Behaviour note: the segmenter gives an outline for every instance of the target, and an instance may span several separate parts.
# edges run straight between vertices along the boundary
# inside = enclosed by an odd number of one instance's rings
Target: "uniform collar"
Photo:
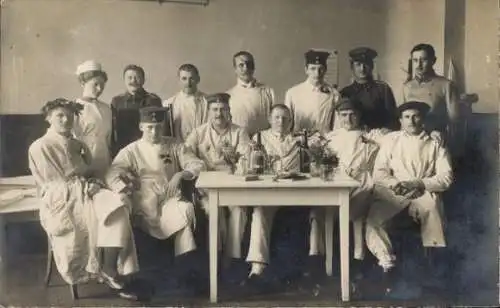
[[[354,80],[353,84],[355,88],[360,89],[368,89],[372,87],[374,83],[375,83],[373,78],[369,78],[365,83],[359,83],[358,81]]]
[[[131,93],[127,91],[125,94],[126,97],[145,97],[147,95],[147,91],[143,88],[139,88],[134,94],[131,94]]]

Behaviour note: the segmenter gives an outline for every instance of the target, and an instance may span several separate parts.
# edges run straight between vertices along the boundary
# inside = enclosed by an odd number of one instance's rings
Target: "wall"
[[[1,113],[36,113],[46,100],[60,96],[77,97],[81,93],[74,72],[77,64],[91,58],[101,61],[110,78],[102,98],[106,101],[123,90],[121,76],[123,67],[130,62],[143,65],[147,73],[146,88],[166,98],[177,90],[176,69],[181,63],[192,62],[198,66],[202,75],[201,89],[207,92],[224,91],[234,84],[231,55],[242,49],[247,49],[255,55],[257,63],[257,77],[275,88],[279,101],[283,100],[285,89],[303,80],[303,53],[310,47],[337,49],[340,53],[340,86],[345,85],[351,80],[347,57],[349,49],[361,45],[371,46],[379,51],[377,65],[380,76],[392,85],[398,98],[409,49],[415,44],[424,41],[434,44],[438,50],[443,50],[443,20],[444,0],[380,0],[376,1],[354,0],[316,0],[312,6],[309,0],[212,0],[207,7],[200,6],[138,1],[107,1],[57,0],[45,1],[11,0],[4,3],[2,13],[2,80]]]
[[[478,93],[480,99],[478,103],[474,104],[473,108],[475,112],[498,112],[499,95],[498,91],[498,67],[496,58],[498,51],[498,35],[499,5],[497,0],[468,0],[466,4],[465,23],[466,21],[465,38],[465,83],[466,91],[472,93]]]

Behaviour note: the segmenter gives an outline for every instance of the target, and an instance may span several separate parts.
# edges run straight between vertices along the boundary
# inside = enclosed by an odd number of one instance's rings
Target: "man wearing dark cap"
[[[133,125],[128,128],[122,123],[117,123],[121,120],[119,117],[119,111],[124,110],[138,110],[141,108],[152,106],[161,107],[162,103],[161,99],[155,94],[147,92],[143,87],[145,82],[145,73],[143,68],[134,64],[130,64],[125,67],[123,71],[123,76],[126,88],[126,92],[112,98],[111,107],[113,112],[114,142],[113,149],[115,153],[122,148],[131,142],[136,140],[141,137],[141,132],[139,131],[137,126]]]
[[[431,106],[423,102],[411,101],[398,106],[398,111],[400,115],[401,130],[389,133],[381,144],[379,152],[375,161],[373,176],[375,185],[373,192],[374,200],[368,214],[367,221],[366,240],[367,246],[374,256],[378,259],[378,263],[386,274],[394,273],[395,262],[396,258],[386,228],[386,223],[401,211],[405,211],[420,223],[422,243],[427,250],[436,250],[431,248],[446,247],[441,194],[449,188],[453,180],[453,175],[448,151],[433,139],[429,135],[424,129],[423,124]]]
[[[194,205],[183,198],[180,188],[182,180],[191,180],[199,175],[200,170],[204,169],[204,163],[200,160],[184,145],[176,143],[174,138],[162,137],[164,119],[167,112],[166,108],[158,107],[145,107],[140,110],[140,121],[139,128],[142,133],[142,138],[131,143],[121,150],[114,159],[106,177],[106,181],[110,188],[117,192],[128,196],[132,206],[132,212],[134,224],[145,232],[154,237],[161,240],[174,237],[175,256],[183,255],[194,250],[196,246],[193,231],[195,220]]]
[[[193,151],[195,155],[205,163],[208,171],[223,171],[228,172],[232,169],[231,162],[239,155],[244,155],[248,152],[250,140],[246,130],[231,122],[231,117],[229,103],[230,96],[226,93],[219,93],[207,96],[208,112],[208,122],[194,129],[185,142],[186,146]],[[228,260],[235,259],[241,259],[241,244],[247,216],[244,208],[239,206],[232,206],[228,208],[221,208],[220,211],[230,211],[228,221],[224,212],[219,215],[220,236],[222,237],[221,243],[225,244],[224,252],[225,264],[229,264]],[[201,201],[206,210],[208,210],[208,200],[204,196]],[[206,195],[202,191],[201,195]]]
[[[373,164],[379,148],[379,144],[387,131],[383,129],[378,129],[366,130],[361,121],[362,110],[363,110],[361,103],[353,98],[341,98],[336,107],[336,124],[338,127],[325,135],[325,138],[329,141],[328,148],[338,154],[340,169],[359,182],[360,186],[351,192],[350,213],[350,217],[353,222],[354,230],[354,259],[359,261],[364,259],[365,252],[364,245],[363,225],[371,202],[371,195],[373,187],[373,181],[372,176]],[[312,226],[310,237],[311,247],[320,247],[316,253],[324,252],[324,243],[321,239],[323,238],[320,233],[324,230],[322,218],[323,216],[323,210],[314,207],[311,213],[313,224],[315,220],[321,225],[317,228]],[[361,263],[356,261],[355,266],[360,274],[361,268]],[[311,248],[310,254],[314,254]]]
[[[425,122],[425,127],[428,132],[434,131],[438,132],[449,141],[453,141],[454,132],[460,128],[460,116],[457,90],[452,82],[444,77],[436,74],[433,67],[436,61],[435,51],[432,45],[423,43],[417,45],[412,48],[409,63],[408,79],[403,86],[403,101],[421,101],[426,103],[430,106],[430,110]]]
[[[327,70],[327,60],[330,55],[329,52],[313,50],[309,50],[305,55],[305,71],[307,78],[305,81],[287,90],[285,97],[285,104],[292,110],[293,126],[293,131],[297,132],[302,130],[327,132],[331,130],[333,126],[334,116],[334,106],[340,96],[337,90],[325,82],[324,78]]]
[[[230,96],[230,102],[232,121],[241,127],[245,128],[248,133],[252,136],[259,131],[269,128],[269,124],[267,120],[270,114],[271,107],[274,103],[275,97],[274,90],[270,87],[256,80],[254,76],[255,68],[255,61],[253,55],[247,51],[240,51],[233,56],[233,65],[237,78],[236,85],[227,91]]]
[[[398,128],[395,98],[389,85],[382,81],[374,80],[373,76],[374,60],[377,56],[377,52],[371,48],[363,47],[353,49],[349,52],[351,69],[353,73],[354,80],[352,84],[344,87],[340,92],[343,97],[354,98],[362,103],[363,111],[362,115],[364,122],[370,129],[375,128],[380,128],[384,127],[393,130]]]

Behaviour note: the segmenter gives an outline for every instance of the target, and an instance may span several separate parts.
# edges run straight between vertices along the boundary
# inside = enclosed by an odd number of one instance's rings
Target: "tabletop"
[[[324,181],[318,177],[310,177],[309,174],[307,179],[299,180],[284,180],[272,181],[273,175],[263,175],[259,176],[259,180],[253,181],[245,181],[244,177],[242,176],[230,174],[228,172],[214,171],[210,171],[206,172],[201,172],[195,187],[208,189],[211,188],[318,188],[333,187],[352,188],[359,187],[361,184],[344,173],[336,173],[332,181]]]

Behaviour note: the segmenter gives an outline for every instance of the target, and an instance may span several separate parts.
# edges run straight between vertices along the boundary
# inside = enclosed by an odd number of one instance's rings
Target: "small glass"
[[[270,169],[272,173],[272,174],[277,175],[281,174],[282,170],[282,158],[279,156],[274,156],[270,158]]]
[[[332,181],[334,176],[334,173],[335,169],[333,164],[328,164],[322,163],[320,166],[320,178],[324,181]]]
[[[315,160],[311,162],[310,173],[311,177],[320,177],[321,169],[321,164],[317,161]]]

